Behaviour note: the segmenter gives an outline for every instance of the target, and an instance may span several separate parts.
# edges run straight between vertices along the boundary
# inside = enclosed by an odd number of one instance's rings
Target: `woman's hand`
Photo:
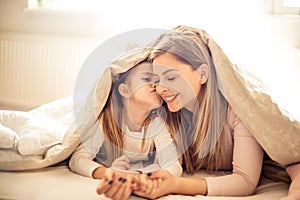
[[[123,200],[121,199],[127,200],[131,194],[133,190],[133,188],[136,188],[134,182],[133,184],[133,179],[135,175],[135,174],[120,172],[114,170],[108,167],[105,171],[103,182],[99,184],[96,190],[99,195],[104,194],[105,196],[114,200]]]
[[[156,190],[154,190],[149,193],[134,189],[134,194],[136,195],[153,199],[169,194],[195,195],[206,195],[207,193],[207,185],[205,179],[201,178],[200,178],[178,177],[171,174],[169,171],[165,170],[160,170],[152,172],[152,173],[148,178],[152,180],[159,179],[161,179],[161,183],[160,181],[159,186]]]
[[[144,197],[152,199],[154,199],[168,194],[175,193],[177,185],[177,177],[171,174],[169,171],[165,170],[157,170],[148,175],[147,179],[154,181],[156,181],[158,186],[150,191],[144,188],[140,189],[139,187],[138,189],[133,191],[135,195]]]
[[[154,191],[159,188],[162,181],[160,178],[156,179],[151,179],[148,177],[152,175],[152,173],[148,173],[146,174],[140,174],[135,176],[133,180],[134,184],[135,182],[136,187],[132,189],[135,189],[133,190],[143,192],[149,194],[156,192]]]

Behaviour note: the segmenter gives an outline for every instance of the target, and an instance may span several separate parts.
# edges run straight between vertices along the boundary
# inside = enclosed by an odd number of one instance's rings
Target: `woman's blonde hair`
[[[124,143],[124,139],[126,127],[125,121],[126,117],[126,112],[129,112],[124,108],[123,98],[118,89],[121,83],[126,83],[131,72],[135,67],[146,61],[142,61],[127,71],[123,73],[115,75],[112,75],[112,84],[108,98],[108,99],[103,109],[98,118],[99,121],[102,126],[102,130],[104,134],[105,138],[104,145],[101,147],[97,156],[98,161],[109,167],[114,160],[122,155],[122,151]],[[144,122],[144,136],[141,144],[141,148],[144,148],[146,134],[148,126],[151,121],[152,117],[151,115],[155,112],[150,112],[149,116]]]
[[[202,87],[197,97],[198,103],[198,107],[194,113],[192,114],[184,108],[177,112],[173,113],[167,110],[168,115],[166,123],[176,142],[180,152],[183,154],[184,166],[188,173],[193,173],[205,167],[209,170],[218,170],[223,160],[223,150],[222,141],[219,139],[224,126],[226,116],[227,104],[225,99],[218,89],[217,82],[217,78],[214,65],[208,48],[202,40],[196,29],[185,26],[179,26],[162,35],[153,43],[152,52],[149,56],[150,61],[154,59],[158,56],[168,52],[176,56],[177,59],[190,65],[196,70],[201,64],[206,64],[209,68],[208,72],[209,74],[207,82]]]

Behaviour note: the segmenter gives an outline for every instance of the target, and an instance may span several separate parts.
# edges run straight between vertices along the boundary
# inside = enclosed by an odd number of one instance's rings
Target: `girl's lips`
[[[150,92],[156,92],[156,91],[155,87],[154,89],[150,90]]]

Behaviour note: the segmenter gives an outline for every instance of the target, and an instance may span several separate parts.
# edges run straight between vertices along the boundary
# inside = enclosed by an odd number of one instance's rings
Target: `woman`
[[[194,195],[199,194],[217,196],[246,196],[254,193],[260,177],[263,159],[263,150],[261,145],[265,148],[262,137],[256,137],[249,131],[248,127],[252,130],[261,128],[248,126],[251,122],[247,122],[247,128],[236,112],[242,113],[238,110],[233,110],[231,103],[236,106],[233,95],[226,95],[231,92],[228,84],[222,74],[222,63],[217,70],[215,65],[217,61],[216,56],[225,57],[221,51],[212,52],[208,46],[216,48],[214,43],[209,40],[207,34],[199,34],[199,30],[190,27],[180,26],[169,33],[162,35],[154,45],[154,49],[149,58],[153,60],[154,72],[157,76],[156,91],[165,101],[169,111],[167,121],[172,134],[178,144],[179,150],[183,155],[185,169],[189,173],[194,173],[201,169],[216,170],[232,170],[230,174],[218,177],[198,178],[175,177],[163,170],[152,172],[151,180],[159,178],[163,180],[159,188],[149,195],[136,190],[135,194],[151,198],[155,198],[167,194],[177,194]],[[299,195],[300,164],[296,164],[286,168],[292,180],[287,199],[297,199]],[[273,147],[266,150],[271,154],[278,150]],[[291,134],[299,136],[297,126]],[[298,156],[289,156],[298,162]],[[211,59],[215,55],[215,60]]]
[[[207,178],[195,178],[175,177],[163,170],[153,172],[149,179],[163,179],[158,189],[149,194],[136,190],[134,194],[150,198],[154,198],[169,194],[180,194],[193,195],[198,194],[207,195],[240,196],[251,195],[255,191],[260,175],[263,158],[263,149],[274,160],[285,166],[299,162],[299,142],[299,122],[290,120],[281,113],[260,84],[248,82],[243,77],[244,72],[232,65],[220,48],[205,32],[189,27],[181,26],[162,36],[154,43],[152,53],[149,57],[154,62],[154,71],[157,75],[156,80],[156,90],[163,97],[170,112],[167,118],[168,125],[177,143],[180,153],[183,154],[184,166],[187,172],[192,173],[204,168],[211,170],[232,170],[229,175]],[[286,168],[292,180],[287,199],[295,199],[299,190],[300,165],[295,164]],[[283,142],[288,141],[290,148],[285,148],[282,142],[282,136],[286,137]]]
[[[137,175],[137,172],[146,172],[158,169],[165,169],[176,176],[180,176],[182,172],[181,164],[179,163],[178,158],[174,144],[170,134],[164,127],[164,123],[159,112],[162,102],[161,98],[157,94],[153,85],[152,78],[152,67],[150,63],[142,62],[123,73],[112,74],[112,83],[109,96],[105,105],[99,116],[99,123],[94,135],[87,140],[80,144],[73,154],[69,163],[70,169],[75,172],[82,175],[104,180],[102,186],[98,193],[105,193],[110,187],[119,186],[118,193],[113,189],[106,193],[106,196],[117,199],[121,198],[128,198],[133,188],[138,188],[142,191],[149,192],[158,186],[157,180],[146,180],[147,174]]]

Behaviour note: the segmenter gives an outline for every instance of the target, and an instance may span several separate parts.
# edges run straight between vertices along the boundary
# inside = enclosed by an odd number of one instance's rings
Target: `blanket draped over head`
[[[233,110],[253,135],[271,159],[283,166],[295,163],[300,162],[300,122],[294,118],[281,108],[277,103],[273,101],[269,92],[261,81],[253,75],[233,64],[231,62],[223,52],[219,45],[203,30],[199,30],[199,35],[208,47],[212,55],[212,59],[216,70],[218,80],[218,84],[219,89]]]
[[[52,165],[64,160],[69,157],[81,141],[89,141],[89,138],[93,136],[93,132],[98,124],[97,118],[102,110],[107,100],[112,82],[112,74],[117,74],[126,71],[145,59],[148,55],[151,49],[145,49],[143,50],[138,50],[115,59],[105,70],[85,100],[79,103],[73,103],[72,98],[68,97],[42,106],[36,109],[27,112],[5,111],[0,111],[0,137],[7,139],[6,143],[1,142],[0,151],[0,170],[23,170],[40,168]],[[199,36],[209,48],[216,71],[218,80],[218,85],[219,89],[233,109],[272,160],[284,166],[295,163],[300,162],[300,122],[295,120],[280,108],[272,99],[268,92],[260,81],[254,76],[231,63],[217,43],[203,30],[198,30]],[[13,143],[17,140],[20,145],[27,135],[27,145],[33,145],[32,141],[28,140],[28,136],[37,140],[37,134],[40,141],[34,141],[41,146],[35,145],[41,149],[23,149],[19,148],[18,143]],[[38,126],[35,120],[40,119],[41,115],[47,121],[51,121],[50,125],[47,123]],[[49,138],[45,138],[49,132],[55,132],[61,137],[57,137],[49,142]],[[60,129],[53,130],[53,127],[60,127]],[[93,144],[86,146],[93,148]],[[48,142],[48,146],[44,145]]]

